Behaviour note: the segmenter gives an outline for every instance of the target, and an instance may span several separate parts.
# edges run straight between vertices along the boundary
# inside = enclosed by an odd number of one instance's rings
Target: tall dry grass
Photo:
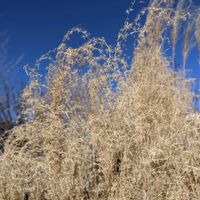
[[[24,91],[23,96],[24,110],[23,114],[27,122],[11,130],[11,135],[6,143],[5,152],[0,159],[0,199],[5,200],[32,199],[36,200],[107,199],[139,199],[175,199],[187,200],[200,198],[200,115],[194,111],[192,101],[193,95],[190,90],[191,82],[183,77],[182,73],[178,74],[170,69],[170,60],[165,55],[165,43],[169,41],[168,35],[174,25],[176,12],[171,1],[161,0],[152,0],[148,8],[143,10],[133,23],[126,21],[118,36],[116,47],[109,46],[103,38],[90,38],[86,31],[76,28],[67,33],[59,47],[40,58],[34,68],[26,69],[30,77],[30,83]],[[123,49],[129,35],[138,35],[130,71]],[[72,48],[67,45],[71,35],[76,32],[86,41],[78,48]],[[48,60],[47,75],[39,73],[42,62]],[[139,20],[146,15],[146,23],[142,26]],[[174,48],[176,37],[175,35],[172,42],[172,48]],[[198,39],[198,24],[196,34]],[[174,34],[179,34],[175,31],[173,27]]]

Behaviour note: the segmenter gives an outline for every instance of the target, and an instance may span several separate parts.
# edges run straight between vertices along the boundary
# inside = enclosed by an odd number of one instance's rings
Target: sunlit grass
[[[196,43],[199,43],[199,22],[196,17],[191,18],[189,7],[181,0],[176,8],[172,1],[160,0],[153,0],[149,6],[141,12],[134,22],[126,21],[119,33],[115,48],[109,44],[102,38],[90,38],[86,31],[75,27],[65,35],[61,44],[54,50],[41,57],[33,68],[25,68],[30,77],[30,83],[24,91],[23,95],[25,123],[12,129],[10,136],[6,143],[5,152],[0,159],[0,199],[5,200],[35,199],[40,200],[103,199],[115,200],[142,199],[178,199],[182,200],[195,199],[200,199],[200,116],[193,107],[193,95],[190,89],[191,81],[185,79],[185,68],[188,52],[191,46],[187,35],[184,40],[183,58],[185,63],[181,74],[172,70],[171,61],[165,54],[165,44],[170,42],[173,54],[171,58],[175,59],[175,48],[180,26],[188,20],[196,26],[187,25],[185,31],[186,35],[189,27],[195,29],[189,33],[195,35]],[[124,50],[128,36],[135,36],[137,40],[132,63],[130,68]],[[73,33],[81,34],[85,42],[78,48],[67,47],[67,42]],[[43,60],[48,61],[48,73],[44,75],[39,73]],[[86,65],[90,67],[80,75],[79,70]],[[141,25],[142,16],[146,16],[145,25]],[[109,80],[114,80],[116,85],[112,86]]]

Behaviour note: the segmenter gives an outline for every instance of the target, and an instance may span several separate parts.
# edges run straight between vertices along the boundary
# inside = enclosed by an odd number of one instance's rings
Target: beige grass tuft
[[[30,83],[24,91],[23,95],[25,123],[12,129],[10,136],[6,143],[5,152],[0,158],[0,200],[6,200],[36,199],[40,200],[90,200],[123,200],[133,199],[138,200],[145,199],[196,200],[200,199],[200,115],[194,111],[192,100],[193,95],[190,90],[191,82],[170,69],[170,61],[165,55],[164,44],[170,40],[166,36],[174,25],[172,47],[174,48],[178,32],[176,18],[170,18],[175,11],[170,1],[162,0],[153,0],[146,10],[147,18],[144,26],[137,26],[142,13],[136,20],[137,24],[126,22],[119,34],[116,47],[110,47],[103,38],[89,38],[86,31],[76,28],[66,34],[59,47],[40,58],[36,63],[36,67],[26,70],[30,77]],[[134,55],[130,70],[128,71],[128,63],[123,53],[123,44],[127,39],[127,34],[134,34],[138,35],[137,45],[134,50]],[[75,32],[81,35],[86,41],[78,48],[72,48],[66,45],[70,37]],[[48,59],[48,75],[44,76],[39,73],[42,62]],[[89,72],[79,76],[77,68],[81,69],[85,66],[90,66]],[[117,84],[117,92],[113,92],[111,80],[115,80]],[[198,39],[198,26],[196,26],[196,34]]]

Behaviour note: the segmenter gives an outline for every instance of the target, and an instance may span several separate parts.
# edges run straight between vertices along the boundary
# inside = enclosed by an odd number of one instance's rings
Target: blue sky
[[[75,26],[79,26],[88,30],[92,36],[104,36],[108,42],[112,44],[116,39],[117,34],[125,19],[126,15],[125,11],[130,5],[131,0],[0,0],[0,31],[7,31],[9,38],[9,44],[8,59],[16,59],[23,54],[23,58],[19,66],[20,72],[18,75],[23,78],[21,79],[28,80],[22,66],[28,63],[33,64],[36,59],[49,50],[57,47],[63,36],[69,29]],[[199,66],[197,62],[198,52],[197,50],[193,50],[190,54],[188,65],[191,70],[190,75],[194,77],[199,77]],[[135,15],[141,9],[142,5],[137,0],[134,8]],[[200,0],[193,0],[194,4],[200,7]],[[147,5],[149,0],[145,0],[145,5]],[[182,47],[177,47],[179,51]]]
[[[9,56],[16,57],[22,54],[24,55],[23,62],[21,63],[32,63],[34,60],[47,51],[56,47],[63,36],[67,31],[74,26],[80,26],[88,30],[92,36],[103,36],[111,43],[115,41],[117,33],[122,25],[126,16],[125,13],[126,9],[130,6],[130,0],[16,0],[0,0],[0,11],[1,15],[0,18],[1,30],[7,30],[10,39],[9,48]],[[136,4],[136,10],[140,10],[140,4]]]

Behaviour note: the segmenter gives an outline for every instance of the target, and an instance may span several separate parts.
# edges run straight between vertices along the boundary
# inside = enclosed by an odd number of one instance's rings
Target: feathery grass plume
[[[184,31],[184,38],[183,53],[183,75],[185,78],[186,72],[186,63],[188,56],[188,54],[191,48],[192,48],[191,46],[193,45],[191,45],[193,30],[194,32],[194,20],[192,19],[186,26],[185,30]]]
[[[117,41],[114,47],[107,44],[104,38],[90,38],[87,32],[79,28],[75,28],[68,32],[59,46],[40,58],[36,63],[35,68],[27,69],[27,73],[30,74],[30,83],[23,93],[24,113],[27,122],[12,129],[11,134],[6,143],[5,152],[0,158],[0,200],[14,199],[61,200],[82,199],[86,200],[147,199],[161,200],[166,199],[179,200],[200,199],[200,160],[199,156],[200,152],[200,115],[195,112],[192,103],[191,82],[170,69],[170,61],[165,55],[164,48],[167,31],[173,25],[171,1],[161,0],[152,0],[148,8],[136,18],[136,25],[127,21],[119,33]],[[128,36],[134,34],[138,36],[131,69],[127,70],[129,66],[123,51],[124,44]],[[79,33],[85,42],[79,47],[73,48],[67,44],[73,33]],[[139,25],[139,21],[144,14],[148,14],[144,26]],[[42,65],[47,65],[47,74],[39,74]],[[116,81],[116,85],[112,86],[112,81]]]
[[[186,67],[186,63],[189,51],[196,46],[196,43],[199,47],[199,23],[200,9],[197,8],[197,9],[194,8],[192,13],[188,21],[184,31],[184,37],[183,54],[183,73],[185,77],[186,70],[185,67]]]
[[[196,19],[196,25],[195,30],[196,38],[198,42],[199,45],[200,43],[200,14],[199,14]],[[200,12],[200,11],[199,10],[199,12]]]
[[[198,45],[199,51],[200,53],[200,9],[198,9],[197,12],[196,20],[195,29],[195,35]],[[199,64],[200,62],[200,57],[199,59]]]
[[[177,41],[177,37],[179,32],[180,26],[183,21],[185,21],[189,13],[188,12],[190,5],[191,2],[189,0],[189,5],[186,5],[186,1],[184,0],[179,0],[176,7],[173,18],[172,27],[171,35],[172,39],[172,66],[174,70],[175,68],[175,50]]]

